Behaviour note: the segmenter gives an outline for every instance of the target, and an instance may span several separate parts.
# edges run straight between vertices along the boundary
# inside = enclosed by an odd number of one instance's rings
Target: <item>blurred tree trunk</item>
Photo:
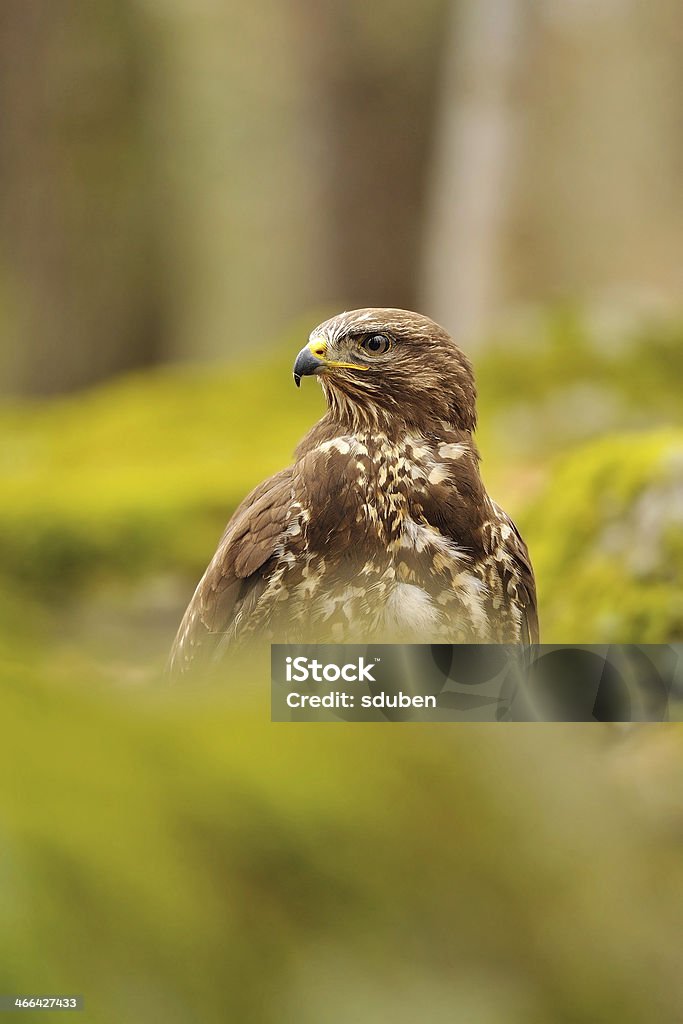
[[[269,0],[254,4],[227,3],[223,0],[180,3],[175,0],[136,0],[153,44],[146,57],[149,74],[148,128],[159,207],[158,230],[163,288],[164,357],[177,361],[245,358],[255,351],[262,357],[292,319],[320,301],[320,283],[325,261],[315,243],[319,220],[307,122],[302,114],[307,86],[291,3]]]
[[[590,298],[617,303],[623,316],[636,295],[650,295],[667,303],[680,303],[683,286],[683,210],[681,182],[683,159],[683,7],[678,0],[614,0],[601,4],[544,0],[533,4],[533,44],[521,87],[527,125],[508,234],[505,289],[508,300]]]
[[[520,130],[517,102],[519,70],[528,45],[528,0],[464,0],[452,4],[440,102],[438,139],[436,144],[425,242],[421,289],[424,308],[461,340],[474,342],[500,298],[500,265]]]
[[[616,301],[623,313],[638,292],[678,305],[683,287],[681,187],[683,90],[683,7],[675,0],[612,0],[601,5],[582,0],[453,0],[450,41],[444,69],[440,116],[422,272],[422,305],[472,346],[481,342],[499,314],[519,304],[573,300]]]
[[[150,238],[147,197],[140,137],[140,84],[135,33],[128,4],[119,0],[4,0],[0,8],[0,119],[4,136],[0,160],[0,297],[0,386],[7,391],[45,393],[66,390],[150,360],[157,348],[157,302],[150,276]]]
[[[328,0],[316,4],[299,0],[300,21],[308,36],[303,52],[309,77],[308,108],[312,152],[319,182],[322,235],[317,253],[328,262],[328,278],[322,298],[347,308],[384,305],[413,308],[417,301],[417,281],[420,262],[420,240],[437,95],[444,20],[448,9],[444,0],[433,0],[417,5],[397,4],[392,0],[378,0],[370,5],[360,0],[344,3]]]

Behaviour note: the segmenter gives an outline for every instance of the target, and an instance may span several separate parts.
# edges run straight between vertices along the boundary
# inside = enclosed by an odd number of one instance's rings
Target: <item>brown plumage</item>
[[[236,510],[183,618],[171,655],[171,668],[179,671],[220,658],[230,646],[256,636],[284,642],[408,640],[418,642],[536,642],[538,638],[535,585],[527,549],[513,522],[487,494],[479,473],[479,455],[472,436],[476,425],[475,387],[471,364],[444,329],[423,315],[395,309],[364,309],[340,314],[317,327],[295,361],[295,380],[315,374],[324,391],[329,410],[298,445],[293,464],[257,487]]]

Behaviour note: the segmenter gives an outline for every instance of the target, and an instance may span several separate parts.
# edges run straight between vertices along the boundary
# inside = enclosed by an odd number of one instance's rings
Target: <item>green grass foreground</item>
[[[269,725],[264,685],[266,666],[257,659],[248,667],[232,664],[220,689],[154,688],[124,692],[93,680],[48,682],[27,671],[2,676],[3,742],[0,748],[0,803],[2,810],[0,991],[83,993],[87,1020],[103,1024],[158,1021],[329,1024],[466,1020],[475,1024],[548,1024],[548,1020],[637,1024],[678,1019],[683,993],[677,953],[683,871],[680,855],[681,733],[643,731],[624,752],[602,727]]]

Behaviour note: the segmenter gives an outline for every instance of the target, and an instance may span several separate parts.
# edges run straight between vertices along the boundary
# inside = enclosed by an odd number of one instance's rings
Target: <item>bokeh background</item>
[[[251,486],[287,462],[300,435],[322,411],[319,388],[293,389],[290,365],[312,326],[338,310],[373,304],[415,308],[444,323],[473,358],[479,385],[483,472],[490,491],[520,523],[537,569],[543,640],[550,642],[666,642],[683,638],[683,300],[683,11],[675,0],[505,0],[347,1],[4,0],[0,8],[0,721],[0,991],[83,991],[92,1021],[434,1022],[679,1021],[683,998],[675,950],[681,924],[683,754],[676,726],[642,729],[624,739],[592,727],[270,726],[267,657],[229,666],[222,685],[170,690],[160,674],[177,621],[232,509]]]

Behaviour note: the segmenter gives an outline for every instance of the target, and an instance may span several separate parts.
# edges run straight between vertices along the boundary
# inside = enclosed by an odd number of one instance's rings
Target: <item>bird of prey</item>
[[[368,308],[342,313],[316,327],[294,363],[294,380],[313,375],[323,388],[328,410],[298,445],[292,464],[256,487],[237,508],[185,613],[171,653],[171,670],[179,671],[220,659],[230,649],[255,636],[279,642],[357,642],[391,640],[462,642],[538,642],[538,626],[534,577],[527,548],[510,517],[488,496],[480,476],[478,451],[473,438],[476,422],[476,391],[471,363],[445,330],[426,316],[400,309]]]

